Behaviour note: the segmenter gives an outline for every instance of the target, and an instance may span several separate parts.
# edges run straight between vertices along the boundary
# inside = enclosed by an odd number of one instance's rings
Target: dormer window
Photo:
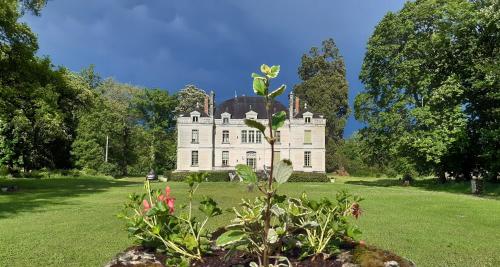
[[[312,121],[313,113],[312,113],[309,111],[305,112],[303,115],[305,125],[306,124],[310,124]]]
[[[223,124],[228,124],[229,122],[229,118],[223,118]]]
[[[256,120],[257,118],[258,113],[252,110],[251,110],[244,115],[246,115],[246,119],[249,119]]]
[[[192,122],[196,122],[195,123],[199,121],[199,117],[197,116],[193,116],[192,118]]]
[[[311,117],[305,117],[305,122],[306,124],[310,124],[311,122]]]
[[[225,112],[221,114],[222,122],[224,124],[229,124],[229,120],[231,116],[231,114],[227,112]]]
[[[196,111],[194,111],[190,113],[191,119],[193,123],[197,123],[199,122],[200,112]]]

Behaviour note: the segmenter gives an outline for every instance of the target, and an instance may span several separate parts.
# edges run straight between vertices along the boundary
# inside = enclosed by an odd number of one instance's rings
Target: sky
[[[193,84],[207,91],[214,90],[218,103],[235,95],[253,95],[250,73],[257,72],[262,63],[282,66],[279,78],[272,82],[277,87],[284,82],[289,90],[300,81],[297,72],[301,56],[314,46],[320,46],[323,40],[333,38],[346,62],[350,107],[356,95],[364,88],[358,78],[364,56],[366,44],[376,25],[387,12],[401,10],[404,0],[276,0],[272,1],[242,0],[184,0],[180,1],[162,0],[50,0],[39,18],[28,14],[23,18],[37,35],[39,43],[38,55],[50,57],[55,65],[62,65],[75,72],[94,63],[97,72],[103,77],[112,77],[121,82],[152,88],[162,88],[174,93],[188,84]],[[346,138],[364,125],[354,119],[352,113],[348,120],[345,131]],[[286,95],[279,99],[286,105]]]

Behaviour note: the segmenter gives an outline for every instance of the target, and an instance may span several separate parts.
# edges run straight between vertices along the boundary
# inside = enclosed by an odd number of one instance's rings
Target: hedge
[[[229,175],[229,171],[207,171],[207,181],[212,182],[223,182],[230,181]],[[193,172],[166,172],[165,175],[168,179],[168,181],[184,181],[185,177],[192,173]]]
[[[330,182],[330,180],[325,173],[304,172],[293,172],[291,176],[288,181],[289,182]]]
[[[330,182],[330,180],[325,173],[301,172],[294,172],[290,178],[289,178],[288,182]],[[207,175],[207,180],[211,182],[221,182],[230,181],[229,177],[229,173],[234,171],[207,171],[208,177]],[[183,181],[185,177],[192,172],[166,172],[164,176],[168,177],[168,181]],[[259,173],[259,177],[264,174]]]

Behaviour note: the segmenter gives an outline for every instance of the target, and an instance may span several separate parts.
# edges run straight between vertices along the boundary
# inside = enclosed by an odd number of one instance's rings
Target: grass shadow
[[[434,191],[451,193],[460,194],[465,194],[472,195],[471,190],[471,186],[469,181],[449,181],[445,183],[440,183],[437,179],[431,178],[426,178],[424,179],[420,179],[413,181],[409,187],[417,188],[429,191]],[[346,184],[382,187],[403,187],[401,180],[394,178],[393,179],[387,178],[379,178],[381,179],[357,180],[345,181],[345,185]],[[500,184],[496,183],[485,182],[484,187],[484,193],[479,197],[483,197],[496,199],[500,199]]]
[[[121,187],[138,184],[137,182],[126,181],[100,177],[57,177],[53,178],[36,179],[26,178],[0,179],[0,186],[16,186],[20,189],[14,192],[0,193],[0,218],[8,217],[21,212],[43,212],[43,208],[55,205],[69,205],[68,198],[104,192],[113,187]]]

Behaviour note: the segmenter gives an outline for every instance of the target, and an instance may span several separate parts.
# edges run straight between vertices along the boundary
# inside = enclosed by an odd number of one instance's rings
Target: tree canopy
[[[360,78],[365,85],[365,90],[355,98],[355,117],[368,125],[360,131],[361,135],[373,148],[372,156],[393,164],[402,173],[434,171],[442,175],[447,172],[468,176],[473,168],[480,168],[491,174],[498,174],[500,114],[499,60],[500,56],[499,44],[500,40],[498,2],[486,0],[480,1],[451,0],[447,1],[429,0],[420,0],[406,3],[401,11],[388,13],[377,26],[369,40]]]

